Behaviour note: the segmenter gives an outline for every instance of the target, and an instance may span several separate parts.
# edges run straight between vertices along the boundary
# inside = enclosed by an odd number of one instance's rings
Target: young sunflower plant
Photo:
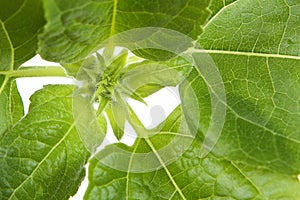
[[[1,0],[0,5],[0,199],[68,199],[76,194],[83,180],[87,175],[88,183],[83,199],[182,199],[186,200],[203,199],[300,199],[300,0],[94,0],[21,0],[15,1]],[[148,105],[146,99],[163,89],[172,90],[179,105],[162,122],[154,127],[145,127],[130,101]],[[58,84],[46,85],[31,96],[28,113],[19,91],[18,80],[26,77],[66,77],[74,84]],[[34,55],[40,55],[44,60],[55,62],[58,66],[24,66]],[[107,139],[110,128],[117,142],[112,143]],[[132,145],[123,142],[126,137],[135,138]],[[172,101],[161,97],[161,101]]]

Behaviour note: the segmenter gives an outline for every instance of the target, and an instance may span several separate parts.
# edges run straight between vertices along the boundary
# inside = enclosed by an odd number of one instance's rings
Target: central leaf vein
[[[4,32],[10,47],[11,52],[10,65],[10,70],[13,70],[14,66],[14,48],[10,37],[8,31],[7,31],[4,23],[0,20],[0,23],[2,28]]]
[[[126,176],[126,200],[128,199],[129,195],[129,181],[130,171],[132,166],[133,158],[139,144],[140,140],[140,138],[137,142],[137,143],[130,157],[129,164],[128,163],[128,168]]]
[[[186,200],[186,198],[183,193],[179,186],[178,186],[171,173],[168,169],[164,162],[158,153],[150,140],[151,139],[145,138],[145,140],[151,149],[154,153],[164,169],[171,181],[173,185],[183,200]]]
[[[300,60],[300,58],[299,56],[287,55],[275,54],[269,53],[265,53],[247,52],[238,51],[220,50],[212,50],[214,49],[208,50],[191,48],[186,51],[186,53],[192,53],[215,54],[236,55],[239,56],[259,57],[270,58],[293,59],[291,60]]]
[[[113,10],[112,17],[111,27],[110,32],[110,36],[114,35],[115,31],[115,24],[117,12],[117,8],[118,0],[114,0]]]

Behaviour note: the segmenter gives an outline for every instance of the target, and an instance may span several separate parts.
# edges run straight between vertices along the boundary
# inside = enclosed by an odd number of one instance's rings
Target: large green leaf
[[[95,50],[99,44],[111,36],[118,33],[135,28],[146,27],[162,27],[172,29],[188,35],[194,39],[202,32],[201,26],[206,20],[209,15],[207,8],[209,4],[209,0],[162,0],[154,1],[142,0],[138,1],[134,0],[129,1],[121,0],[96,1],[76,0],[65,1],[55,0],[45,0],[46,17],[48,22],[46,26],[45,31],[41,36],[40,48],[39,52],[45,59],[60,62],[73,62],[85,57],[90,53]]]
[[[43,26],[45,22],[43,9],[41,0],[18,0],[16,1],[2,0],[0,8],[0,50],[1,54],[0,61],[0,70],[12,70],[18,68],[20,64],[21,64],[28,60],[36,54],[37,46],[37,36],[40,30]]]
[[[270,170],[282,173],[295,175],[300,173],[300,133],[300,113],[299,101],[300,97],[300,48],[299,44],[300,34],[299,24],[300,20],[300,2],[279,0],[267,1],[260,1],[240,0],[222,10],[213,20],[208,23],[198,42],[213,59],[223,80],[226,92],[226,102],[227,112],[224,127],[214,151],[216,155],[244,163],[260,166]],[[210,85],[206,86],[204,79],[199,76],[197,71],[188,79],[194,82],[192,86],[197,92],[199,105],[209,108],[210,102],[209,98],[203,98],[204,95],[210,97],[209,89]],[[201,59],[204,52],[196,49],[192,56],[201,65]],[[209,120],[200,120],[200,127],[209,127]],[[201,133],[206,134],[204,129]]]
[[[37,48],[37,34],[45,22],[43,14],[42,4],[40,0],[20,0],[16,1],[2,0],[0,4],[0,79],[0,109],[1,113],[0,120],[1,127],[0,128],[0,135],[23,116],[23,107],[15,84],[15,80],[10,77],[12,72],[18,68],[22,63],[34,56]]]
[[[150,139],[150,143],[142,139],[137,139],[136,143],[131,147],[119,144],[106,147],[102,153],[102,157],[95,158],[90,161],[89,172],[89,185],[84,199],[220,199],[295,199],[299,197],[300,193],[300,185],[296,176],[287,176],[264,169],[232,162],[224,158],[220,158],[212,154],[208,154],[205,158],[200,158],[201,143],[196,139],[182,156],[170,165],[165,164],[162,158],[163,154],[157,154],[157,160],[144,160],[134,161],[140,152],[145,153],[152,151],[157,151],[158,146],[167,144],[172,138],[170,135],[162,135],[167,131],[174,132],[178,131],[178,126],[181,122],[180,117],[181,114],[177,108],[168,118],[162,131],[156,135],[157,139]],[[151,171],[144,171],[134,172],[134,169],[146,169],[155,162],[159,161],[166,165],[161,168],[155,168]],[[130,159],[128,160],[120,155],[114,149],[115,146],[131,153]],[[118,170],[116,166],[123,166],[123,170]],[[182,147],[179,145],[173,148],[178,150]],[[180,140],[184,141],[183,136]],[[108,162],[113,165],[107,165]]]
[[[298,199],[300,195],[300,185],[296,176],[287,176],[263,169],[258,169],[252,166],[246,166],[235,164],[225,159],[221,159],[210,154],[210,155],[203,159],[199,159],[200,147],[198,143],[194,143],[192,147],[177,161],[166,168],[146,173],[127,173],[113,169],[102,164],[96,159],[91,160],[89,170],[90,172],[89,177],[90,185],[86,194],[85,199],[94,199],[98,198],[103,199],[192,199],[253,199]],[[115,160],[115,164],[122,164]]]
[[[299,19],[300,15],[299,10],[300,5],[298,1],[292,1],[277,0],[267,1],[257,0],[253,1],[247,0],[240,0],[228,6],[212,20],[206,25],[205,31],[200,37],[199,42],[202,47],[208,50],[225,50],[224,54],[234,52],[258,53],[258,56],[263,57],[274,57],[274,55],[282,55],[276,57],[289,58],[289,56],[287,55],[300,56],[299,36],[300,32],[299,23]],[[269,55],[263,55],[263,53],[267,54]]]
[[[1,176],[0,189],[0,195],[1,199],[67,199],[76,192],[84,176],[85,172],[84,166],[89,154],[83,145],[75,128],[72,111],[72,87],[66,86],[46,86],[31,97],[31,104],[27,116],[20,121],[11,129],[6,131],[0,141],[0,172]]]

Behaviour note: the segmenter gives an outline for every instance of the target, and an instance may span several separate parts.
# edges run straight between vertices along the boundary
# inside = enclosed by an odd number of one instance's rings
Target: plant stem
[[[33,67],[24,67],[19,70],[1,71],[0,70],[0,74],[4,75],[8,77],[68,77],[64,69],[58,66],[40,67],[35,66]]]

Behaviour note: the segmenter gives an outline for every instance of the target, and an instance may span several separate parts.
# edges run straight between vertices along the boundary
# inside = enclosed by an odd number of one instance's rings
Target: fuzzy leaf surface
[[[45,31],[40,38],[39,52],[45,59],[65,63],[78,61],[80,58],[84,58],[93,51],[97,50],[97,46],[103,41],[116,34],[131,29],[145,27],[161,27],[175,30],[188,35],[194,39],[202,32],[201,25],[205,23],[209,13],[207,8],[209,4],[210,0],[166,0],[150,1],[146,0],[136,1],[114,0],[100,1],[72,0],[68,1],[52,0],[45,1],[47,23]]]
[[[0,143],[0,162],[1,170],[0,195],[1,199],[67,199],[76,192],[85,174],[84,166],[88,158],[89,154],[83,145],[76,131],[72,113],[72,87],[66,86],[46,86],[31,97],[31,103],[29,113],[11,129],[6,131],[1,138]]]
[[[226,102],[222,102],[227,108],[225,124],[214,151],[218,156],[225,157],[231,160],[264,167],[285,174],[296,175],[300,173],[300,156],[299,152],[300,144],[299,126],[300,120],[299,110],[300,88],[299,76],[300,72],[300,48],[299,44],[300,32],[299,24],[300,18],[300,1],[254,1],[242,0],[230,5],[224,9],[206,25],[204,32],[197,41],[206,51],[210,55],[218,69],[224,83],[226,95]],[[197,96],[199,104],[204,108],[210,109],[210,96],[209,92],[210,86],[205,84],[205,77],[197,76],[198,72],[194,70],[194,75],[189,76],[189,80],[193,83],[192,87],[198,91]],[[202,136],[209,125],[209,119],[203,120],[198,123],[203,127]],[[194,51],[193,58],[200,64],[203,53]]]

